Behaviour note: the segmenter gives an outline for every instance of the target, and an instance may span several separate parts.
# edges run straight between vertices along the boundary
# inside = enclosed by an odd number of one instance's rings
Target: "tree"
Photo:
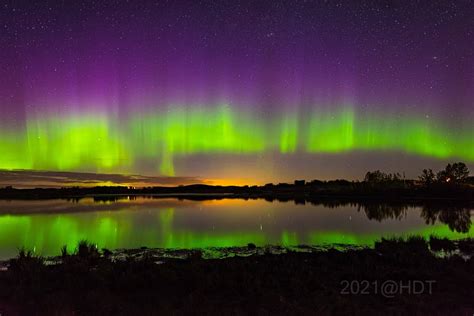
[[[440,170],[436,175],[436,180],[439,182],[450,182],[451,180],[446,170]]]
[[[389,180],[396,182],[398,181],[402,181],[402,175],[398,172],[392,174],[388,174]]]
[[[373,183],[386,183],[384,184],[391,183],[400,183],[402,180],[402,175],[399,173],[386,173],[379,171],[381,170],[378,170],[370,172],[370,171],[366,173],[364,180],[364,182]]]
[[[370,171],[366,173],[364,180],[365,182],[374,183],[379,183],[387,180],[387,175],[379,170],[375,170],[377,171],[370,172]]]
[[[452,173],[456,182],[465,182],[466,180],[469,176],[469,170],[465,163],[461,162],[457,162],[459,163],[454,163],[452,166]]]
[[[439,182],[454,183],[461,183],[466,181],[469,176],[469,170],[465,163],[461,162],[457,162],[459,163],[449,164],[447,165],[444,170],[439,171],[437,174],[437,179]]]
[[[435,182],[436,178],[436,177],[432,169],[423,169],[422,173],[419,177],[419,180],[425,185],[430,185]]]

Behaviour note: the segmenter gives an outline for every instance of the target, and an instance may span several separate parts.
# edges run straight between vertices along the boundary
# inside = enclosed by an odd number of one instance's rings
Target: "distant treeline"
[[[424,169],[417,180],[407,179],[399,173],[385,173],[379,170],[367,172],[363,181],[351,181],[342,179],[325,181],[321,180],[306,181],[302,180],[296,180],[292,183],[281,183],[277,184],[269,183],[262,186],[218,186],[199,184],[170,187],[157,186],[140,188],[123,186],[81,187],[18,189],[11,187],[0,188],[0,199],[39,199],[62,198],[80,198],[85,196],[138,195],[178,195],[195,199],[206,199],[211,198],[215,195],[227,194],[233,197],[242,198],[251,198],[308,200],[319,197],[340,197],[394,199],[400,198],[409,199],[442,198],[474,200],[474,177],[469,177],[469,170],[463,162],[448,164],[445,169],[441,170],[435,174],[431,169]]]

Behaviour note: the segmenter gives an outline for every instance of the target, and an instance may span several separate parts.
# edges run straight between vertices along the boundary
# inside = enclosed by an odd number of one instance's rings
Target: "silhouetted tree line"
[[[387,183],[400,182],[404,180],[400,174],[401,173],[386,173],[379,171],[381,170],[375,170],[377,171],[367,172],[364,178],[364,181],[370,183],[374,183],[378,184],[383,183]]]
[[[339,196],[346,196],[356,198],[398,199],[402,197],[406,199],[444,198],[470,200],[474,200],[474,177],[469,177],[469,170],[464,162],[456,162],[447,166],[435,174],[432,169],[424,169],[418,181],[407,179],[399,173],[386,173],[379,170],[367,172],[363,181],[350,181],[343,179],[330,180],[326,181],[316,179],[311,181],[297,180],[293,183],[269,183],[262,186],[216,186],[200,184],[169,187],[146,187],[140,188],[123,186],[86,188],[84,187],[17,189],[12,187],[0,188],[0,199],[41,199],[62,198],[77,201],[84,196],[91,196],[98,202],[112,202],[124,197],[160,195],[162,197],[167,195],[182,199],[202,200],[224,198],[261,198],[271,201],[275,199],[288,201],[293,200],[301,204],[314,198],[325,196],[335,198]]]
[[[439,171],[435,174],[432,169],[424,169],[419,177],[420,182],[425,185],[431,185],[435,183],[450,183],[455,184],[464,183],[468,180],[470,171],[464,162],[458,162],[457,163],[449,164],[444,169]]]
[[[429,186],[435,184],[459,184],[468,183],[472,181],[469,176],[470,171],[465,163],[461,162],[454,163],[449,163],[444,169],[439,171],[436,173],[431,169],[423,169],[421,175],[417,178],[421,184],[425,186]],[[399,173],[385,173],[379,170],[367,172],[364,178],[364,182],[371,185],[376,186],[397,185],[401,185],[405,186],[410,184],[414,184],[414,181],[404,179],[406,178]]]

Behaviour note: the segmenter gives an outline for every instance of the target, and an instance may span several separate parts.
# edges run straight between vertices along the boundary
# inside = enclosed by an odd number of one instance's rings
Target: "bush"
[[[434,236],[430,236],[429,243],[430,247],[432,251],[439,251],[443,250],[446,251],[453,251],[457,248],[453,242],[446,238],[439,238]]]
[[[44,267],[44,258],[40,256],[35,255],[31,250],[27,250],[24,248],[20,248],[19,252],[17,257],[9,261],[9,267],[11,271],[20,273],[24,278],[29,278],[30,276],[34,276],[38,271]]]
[[[92,260],[98,259],[100,256],[100,254],[98,250],[96,245],[89,242],[85,240],[81,240],[78,244],[77,250],[76,251],[76,255],[81,258],[83,259]]]
[[[408,255],[406,256],[415,255],[425,255],[429,253],[428,246],[426,242],[422,237],[416,236],[411,236],[406,239],[400,238],[391,238],[389,239],[383,238],[379,241],[375,242],[375,250],[381,253],[388,255],[397,255],[395,256],[404,255]]]
[[[468,238],[466,239],[461,240],[458,242],[458,246],[461,252],[468,254],[473,254],[474,252],[474,238]]]

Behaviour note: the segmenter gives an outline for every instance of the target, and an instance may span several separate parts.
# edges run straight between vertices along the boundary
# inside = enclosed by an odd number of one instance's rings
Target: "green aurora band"
[[[340,107],[336,110],[313,110],[311,115],[303,116],[296,112],[275,114],[262,118],[259,114],[235,110],[226,104],[212,107],[196,106],[190,107],[170,106],[168,110],[134,114],[125,119],[103,114],[86,114],[65,116],[46,114],[42,117],[27,118],[24,128],[15,130],[0,127],[0,145],[3,150],[0,156],[0,169],[28,169],[65,171],[89,169],[98,172],[118,172],[133,171],[134,166],[144,160],[156,161],[157,171],[164,175],[175,175],[174,157],[186,157],[196,154],[216,154],[249,155],[267,152],[278,152],[282,154],[290,154],[298,152],[315,153],[337,153],[358,150],[375,151],[390,150],[437,158],[459,158],[469,162],[474,160],[474,127],[460,128],[454,132],[439,120],[428,119],[424,116],[414,117],[404,117],[375,114],[359,114],[350,106]]]

